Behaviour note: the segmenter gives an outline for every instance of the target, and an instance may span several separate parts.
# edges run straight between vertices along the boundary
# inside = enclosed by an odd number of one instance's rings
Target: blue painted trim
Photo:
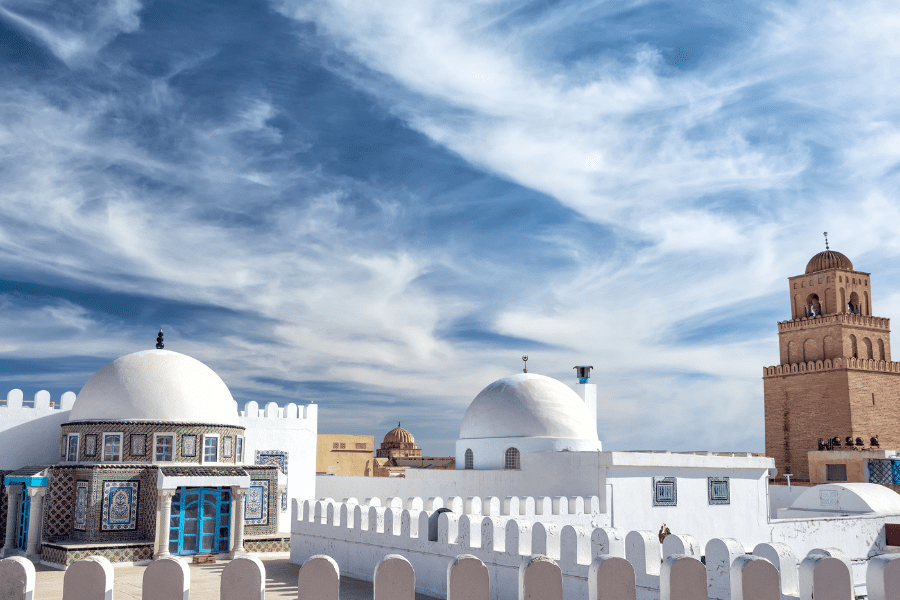
[[[25,476],[6,476],[4,479],[4,485],[17,484],[24,484],[29,487],[47,487],[49,484],[49,477]]]

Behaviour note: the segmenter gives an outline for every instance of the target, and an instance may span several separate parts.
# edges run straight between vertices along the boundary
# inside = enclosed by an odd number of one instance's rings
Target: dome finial
[[[830,250],[828,243],[828,239],[827,237],[828,233],[827,231],[823,234],[825,238],[826,247],[826,251],[829,250]]]
[[[523,356],[522,359],[523,360],[525,364],[525,368],[523,370],[524,374],[528,372],[527,367],[528,356],[526,355],[527,356]]]
[[[157,340],[156,348],[159,349],[164,349],[163,336],[163,332],[160,328],[157,338],[156,342]]]

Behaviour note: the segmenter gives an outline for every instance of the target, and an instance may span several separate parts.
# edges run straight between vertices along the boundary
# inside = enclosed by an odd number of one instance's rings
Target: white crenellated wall
[[[245,435],[245,464],[256,464],[256,451],[279,450],[288,452],[287,474],[288,484],[288,498],[293,499],[315,498],[315,477],[317,422],[318,404],[300,405],[292,403],[282,407],[271,401],[262,410],[256,401],[250,401],[245,404],[244,410],[238,412],[240,425],[246,428]],[[285,532],[290,531],[290,506],[281,516],[279,530]]]
[[[525,496],[540,497],[570,496],[599,497],[601,513],[593,521],[594,526],[612,526],[622,529],[658,528],[665,522],[672,530],[691,531],[703,545],[713,537],[733,537],[757,542],[767,539],[768,505],[767,488],[769,468],[774,466],[773,459],[746,455],[724,456],[701,454],[622,452],[538,452],[522,454],[520,470],[437,470],[407,469],[404,478],[347,477],[316,476],[316,498],[415,497]],[[652,506],[653,476],[677,477],[678,501],[676,506]],[[707,477],[729,477],[731,496],[730,504],[709,506]]]
[[[437,597],[458,600],[464,598],[567,600],[584,597],[593,600],[631,600],[649,598],[664,600],[697,600],[703,598],[729,600],[769,600],[783,598],[849,599],[854,595],[846,562],[828,552],[807,555],[797,568],[795,559],[789,567],[774,547],[736,557],[726,572],[703,564],[693,555],[668,555],[658,568],[657,590],[636,586],[639,572],[644,580],[642,566],[611,554],[596,555],[587,570],[587,580],[565,581],[560,564],[550,557],[541,554],[522,558],[515,570],[517,581],[503,587],[496,577],[501,568],[471,555],[458,555],[445,561],[443,585],[431,593]],[[414,598],[416,590],[424,591],[417,571],[407,556],[392,554],[381,556],[371,573],[362,578],[373,581],[374,599]],[[189,598],[192,573],[183,557],[165,557],[152,562],[144,573],[140,595],[146,600]],[[314,555],[302,563],[297,580],[297,600],[339,600],[341,576],[346,568],[329,555]],[[220,600],[259,600],[266,595],[266,565],[255,556],[234,559],[221,570]],[[63,584],[64,597],[112,598],[115,585],[112,569],[104,557],[89,557],[75,562],[66,572]],[[864,588],[870,600],[891,600],[900,597],[900,554],[883,554],[868,561]],[[35,570],[33,564],[20,556],[0,560],[0,586],[9,600],[31,600],[35,594]],[[723,588],[723,574],[730,581],[730,588]],[[785,593],[785,584],[791,579],[792,587]],[[95,595],[85,594],[85,590],[95,590]]]
[[[384,555],[398,553],[407,557],[415,569],[417,591],[442,597],[448,561],[459,554],[472,554],[490,566],[492,590],[516,591],[517,569],[530,555],[543,554],[557,561],[562,571],[565,598],[587,598],[584,586],[593,559],[603,554],[626,558],[635,568],[639,598],[660,598],[661,560],[675,554],[704,560],[710,598],[731,599],[732,567],[740,557],[751,554],[771,561],[781,573],[782,593],[797,596],[797,586],[803,584],[803,569],[799,559],[815,555],[831,556],[844,564],[857,594],[865,594],[866,572],[871,557],[888,552],[883,534],[885,522],[897,522],[898,516],[849,517],[779,522],[770,527],[770,540],[756,543],[730,538],[713,538],[702,544],[691,534],[671,534],[661,545],[656,531],[633,531],[576,524],[589,521],[591,514],[579,514],[578,507],[597,507],[596,499],[522,498],[457,498],[364,499],[361,504],[354,497],[340,503],[329,500],[294,502],[292,523],[291,562],[301,564],[311,556],[326,553],[340,563],[342,574],[367,580]],[[443,507],[451,507],[451,512],[438,512]],[[544,515],[539,514],[535,507],[544,507]],[[491,597],[506,598],[505,592],[495,595]]]
[[[25,403],[23,391],[14,388],[6,395],[6,405],[0,405],[0,470],[17,469],[27,465],[57,463],[60,459],[61,425],[68,420],[70,412],[77,395],[72,392],[63,393],[55,409],[51,407],[51,395],[45,389],[36,393],[32,402]]]

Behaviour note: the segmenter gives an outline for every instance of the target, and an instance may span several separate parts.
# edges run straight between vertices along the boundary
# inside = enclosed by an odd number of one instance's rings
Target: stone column
[[[158,531],[157,550],[153,559],[169,556],[170,527],[171,509],[172,499],[175,493],[175,490],[158,489],[158,504],[157,519]]]
[[[48,488],[32,486],[27,488],[26,493],[30,496],[29,519],[29,527],[27,539],[27,543],[26,556],[38,556],[38,543],[41,537],[42,529],[43,501]]]
[[[19,494],[21,490],[21,484],[11,484],[5,486],[7,491],[8,501],[6,532],[4,545],[0,552],[0,556],[7,556],[11,554],[15,546],[15,534],[18,511],[18,504]]]
[[[245,506],[246,496],[249,492],[249,488],[243,488],[235,487],[233,489],[234,507],[235,521],[233,549],[230,556],[234,557],[246,553],[244,546],[244,536]]]

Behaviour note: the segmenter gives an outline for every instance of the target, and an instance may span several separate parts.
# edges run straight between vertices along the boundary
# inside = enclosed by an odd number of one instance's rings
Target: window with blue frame
[[[156,436],[154,456],[156,461],[164,462],[173,460],[174,444],[174,435],[168,434],[160,434]]]
[[[203,462],[217,462],[218,458],[218,446],[219,440],[218,436],[206,435],[204,437],[203,458]]]
[[[121,461],[122,443],[122,433],[115,433],[113,434],[104,434],[103,462],[117,462]]]
[[[69,434],[68,439],[66,460],[69,462],[76,462],[78,458],[79,434]]]

